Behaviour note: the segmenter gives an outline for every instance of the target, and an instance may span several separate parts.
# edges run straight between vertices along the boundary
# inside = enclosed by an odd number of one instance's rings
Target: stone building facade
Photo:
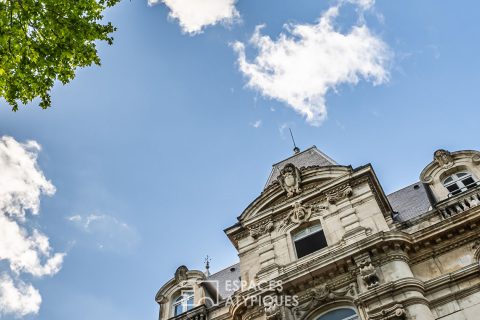
[[[345,320],[416,319],[475,320],[480,318],[480,151],[435,151],[433,160],[421,173],[419,182],[388,195],[383,190],[371,165],[355,168],[338,164],[314,146],[275,164],[264,189],[225,232],[238,253],[239,263],[212,275],[182,266],[178,268],[173,278],[160,288],[155,298],[160,307],[159,319],[237,320],[272,319],[302,320]]]

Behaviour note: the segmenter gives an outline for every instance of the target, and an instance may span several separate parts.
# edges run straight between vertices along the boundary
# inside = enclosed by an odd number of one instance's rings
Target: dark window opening
[[[328,246],[324,233],[320,225],[316,225],[305,229],[301,231],[294,236],[294,242],[297,255],[298,258],[301,258],[309,254],[319,250]]]
[[[466,172],[458,172],[460,173],[453,174],[449,177],[443,181],[444,186],[446,187],[449,192],[449,197],[459,194],[470,189],[474,188],[480,184],[480,182],[475,179],[470,173]]]

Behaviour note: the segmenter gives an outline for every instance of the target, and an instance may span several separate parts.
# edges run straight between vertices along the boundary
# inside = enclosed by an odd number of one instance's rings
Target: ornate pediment
[[[314,192],[317,192],[327,185],[344,176],[352,173],[351,167],[343,167],[339,166],[333,167],[316,167],[298,168],[290,164],[286,164],[282,171],[284,173],[278,176],[277,180],[261,193],[245,210],[239,218],[242,222],[250,218],[257,216],[263,212],[287,205],[289,206],[299,197],[304,197]],[[333,193],[329,195],[332,202],[338,201],[349,191],[333,189]]]

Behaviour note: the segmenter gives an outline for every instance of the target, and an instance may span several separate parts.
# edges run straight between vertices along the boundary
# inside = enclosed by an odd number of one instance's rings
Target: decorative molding
[[[298,225],[298,226],[304,223],[309,221],[312,213],[317,212],[323,210],[327,210],[327,207],[318,205],[310,206],[312,205],[302,205],[300,201],[296,201],[292,206],[292,210],[288,213],[279,226],[280,229],[288,226],[292,224]]]
[[[273,299],[271,304],[265,306],[265,312],[266,320],[287,320],[292,319],[292,313],[290,309],[289,309],[285,306],[278,304],[276,300],[274,299]]]
[[[186,281],[188,278],[187,274],[188,270],[189,269],[185,266],[183,265],[179,267],[178,267],[176,271],[174,276],[176,283],[180,283]]]
[[[435,151],[434,156],[434,161],[441,167],[445,169],[447,169],[453,166],[454,162],[453,157],[449,151],[442,149]]]
[[[261,236],[271,232],[273,230],[274,226],[272,221],[268,219],[266,220],[260,221],[260,222],[254,225],[248,227],[249,233],[254,239],[256,239]]]
[[[311,297],[309,302],[302,306],[298,306],[293,308],[293,314],[297,320],[302,320],[306,318],[310,311],[311,311],[325,303],[339,299],[348,296],[346,294],[355,295],[355,286],[352,282],[345,289],[333,291],[328,284],[323,284],[316,288],[310,289],[309,294]]]
[[[155,296],[155,301],[159,304],[161,305],[166,303],[168,301],[167,297],[161,294],[157,294],[156,298]]]
[[[472,162],[476,165],[480,164],[480,154],[477,154],[472,157]]]
[[[478,264],[480,261],[480,239],[477,239],[472,245],[472,250],[474,250],[474,259]]]
[[[398,303],[389,307],[385,307],[379,312],[371,314],[368,317],[369,320],[376,320],[405,319],[406,317],[406,311],[403,305]]]
[[[287,192],[287,198],[291,197],[301,193],[302,191],[301,186],[300,188],[301,182],[301,173],[299,169],[292,164],[288,162],[281,171],[279,177],[277,178],[280,185],[283,190]]]
[[[374,288],[379,285],[379,277],[375,268],[368,253],[365,253],[354,258],[359,269],[359,273],[367,288],[368,289]]]
[[[351,186],[349,184],[345,184],[347,185],[342,186],[342,188],[338,190],[334,190],[326,194],[327,201],[331,204],[335,204],[341,200],[345,198],[349,197],[353,194],[353,190]]]

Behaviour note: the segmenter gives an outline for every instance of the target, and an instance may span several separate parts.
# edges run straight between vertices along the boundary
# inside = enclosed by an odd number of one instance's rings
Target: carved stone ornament
[[[365,265],[360,267],[360,274],[362,278],[368,289],[372,288],[378,285],[379,283],[379,278],[376,272],[376,271],[375,267],[370,263],[365,264]]]
[[[265,306],[265,311],[266,319],[269,320],[281,320],[281,313],[280,306],[279,306],[274,302],[269,305]]]
[[[395,304],[389,307],[384,307],[384,309],[379,312],[372,314],[369,315],[369,319],[374,320],[398,320],[405,319],[406,317],[406,311],[403,306],[402,304]]]
[[[304,223],[309,221],[311,216],[313,212],[316,212],[322,210],[326,210],[327,208],[323,206],[312,206],[302,205],[300,201],[298,201],[293,204],[292,209],[284,219],[280,227],[283,227],[293,223],[294,224],[300,225]]]
[[[277,178],[279,183],[283,190],[287,192],[287,197],[291,197],[296,195],[302,192],[302,190],[300,186],[301,182],[301,175],[300,170],[290,163],[285,165],[285,166],[281,171],[280,176]]]
[[[474,155],[472,158],[472,162],[476,165],[480,164],[480,155],[478,154]]]
[[[163,295],[162,294],[158,294],[155,298],[155,301],[159,304],[163,304],[167,302],[167,298]]]
[[[178,267],[175,273],[175,281],[178,283],[180,283],[187,280],[188,279],[187,275],[188,269],[186,266],[182,265],[183,266]]]
[[[344,297],[348,294],[355,295],[355,284],[351,283],[349,286],[342,290],[333,291],[327,284],[322,284],[320,287],[311,289],[310,291],[311,299],[307,304],[300,306],[294,308],[293,311],[296,319],[303,320],[307,316],[308,312],[325,303],[331,301]]]
[[[335,190],[328,193],[327,194],[327,199],[330,204],[334,204],[343,199],[352,195],[353,191],[349,184],[345,186],[339,190]]]
[[[451,168],[449,167],[453,166],[453,158],[450,152],[446,150],[441,149],[434,152],[434,159],[437,163],[440,166],[444,168]]]
[[[356,263],[359,269],[359,273],[367,288],[368,289],[375,287],[379,284],[379,278],[376,270],[374,266],[371,261],[370,255],[367,253],[363,253],[355,258]]]
[[[272,231],[274,226],[272,221],[267,220],[265,221],[264,221],[259,224],[249,227],[248,228],[251,236],[255,239],[259,237]]]

